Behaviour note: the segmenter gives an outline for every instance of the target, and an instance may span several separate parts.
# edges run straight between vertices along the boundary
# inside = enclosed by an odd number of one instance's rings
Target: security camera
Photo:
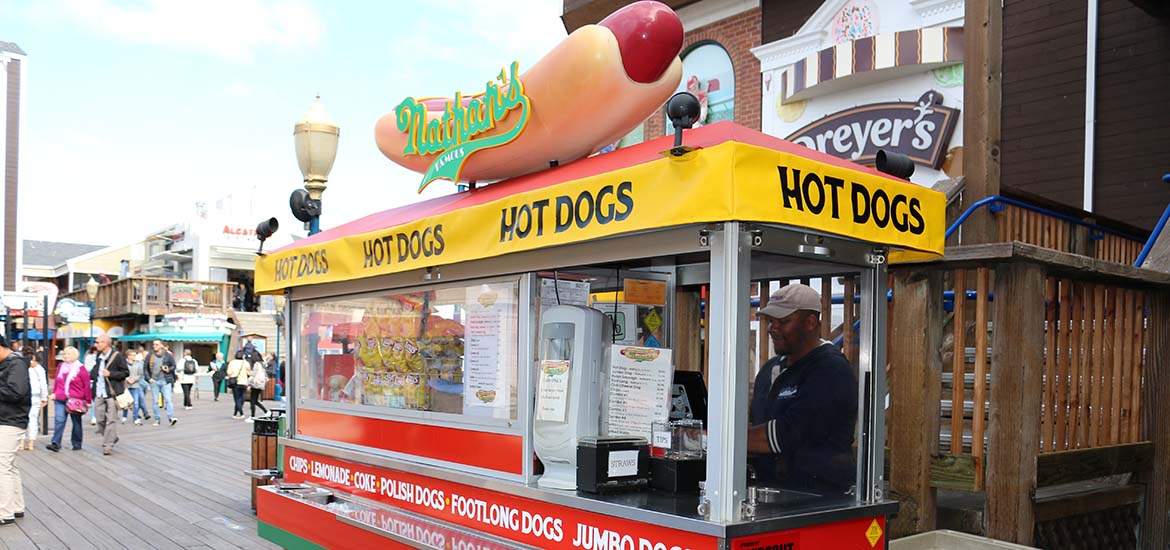
[[[915,165],[913,161],[908,155],[880,150],[876,153],[876,169],[881,172],[903,179],[907,179],[914,173]]]
[[[691,129],[698,120],[701,109],[700,101],[692,94],[688,92],[678,92],[669,99],[666,105],[666,113],[674,129],[675,135],[674,147],[671,153],[678,157],[690,150],[682,147],[682,130]]]

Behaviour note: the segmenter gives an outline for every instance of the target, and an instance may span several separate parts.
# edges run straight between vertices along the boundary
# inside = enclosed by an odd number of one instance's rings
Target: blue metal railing
[[[950,238],[953,234],[969,216],[979,208],[988,205],[992,212],[1002,211],[1002,205],[1007,204],[1046,215],[1077,225],[1091,229],[1090,238],[1099,240],[1105,233],[1141,242],[1141,238],[1116,230],[1084,221],[1075,217],[1032,205],[1012,198],[996,195],[977,201],[965,210],[946,231],[945,238]]]
[[[1134,264],[1135,267],[1141,267],[1148,255],[1154,243],[1160,235],[1170,215],[1170,205],[1168,205],[1150,235],[1138,256]],[[1165,183],[1170,183],[1170,174],[1165,174],[1162,178]]]

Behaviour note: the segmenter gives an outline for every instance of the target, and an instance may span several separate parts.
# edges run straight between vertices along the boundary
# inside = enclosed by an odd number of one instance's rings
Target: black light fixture
[[[674,146],[670,151],[672,156],[681,156],[694,149],[682,145],[682,134],[684,129],[691,129],[698,120],[701,109],[700,101],[692,94],[688,92],[678,92],[669,99],[666,105],[666,114],[670,121],[675,133]]]
[[[305,228],[308,230],[312,221],[320,216],[321,212],[321,200],[310,198],[309,193],[304,189],[297,189],[292,192],[289,202],[290,208],[295,218],[305,223]]]
[[[257,255],[263,255],[262,249],[265,241],[275,233],[279,227],[279,223],[275,216],[259,223],[256,228],[256,235],[260,243]]]
[[[907,179],[914,173],[915,165],[912,159],[907,155],[899,153],[889,152],[883,150],[879,150],[876,155],[876,169],[881,172],[903,179]]]

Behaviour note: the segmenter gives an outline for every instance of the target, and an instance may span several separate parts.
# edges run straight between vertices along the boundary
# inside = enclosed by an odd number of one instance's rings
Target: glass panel
[[[859,362],[861,271],[853,268],[797,258],[758,253],[753,255],[752,321],[758,331],[753,331],[751,346],[753,374],[750,388],[749,437],[749,484],[768,489],[767,496],[781,508],[851,501],[857,478],[856,432],[862,406],[859,385],[864,385]],[[766,514],[778,508],[769,505],[762,512]]]
[[[493,418],[516,418],[519,278],[343,298],[301,304],[298,322],[302,373],[308,399],[357,404],[379,409],[404,409]]]

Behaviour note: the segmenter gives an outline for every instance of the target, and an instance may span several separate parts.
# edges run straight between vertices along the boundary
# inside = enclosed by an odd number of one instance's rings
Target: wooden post
[[[965,48],[964,127],[964,172],[966,184],[963,200],[964,208],[984,198],[1000,194],[1001,83],[1002,41],[1002,3],[998,0],[967,0],[965,4]],[[979,244],[995,242],[998,236],[998,229],[988,209],[982,208],[964,223],[962,231],[963,244]]]
[[[700,299],[697,291],[677,289],[675,295],[675,313],[674,317],[675,337],[675,344],[674,357],[677,370],[696,371],[702,371],[702,355],[701,338]]]
[[[1146,490],[1140,547],[1162,549],[1170,545],[1170,468],[1166,468],[1170,461],[1170,291],[1159,289],[1149,291],[1146,295],[1146,302],[1150,309],[1149,314],[1146,363],[1144,370],[1145,382],[1142,386],[1142,403],[1141,410],[1144,438],[1154,443],[1153,467],[1140,476],[1140,480],[1146,482]]]
[[[1034,524],[1033,498],[1036,486],[1036,459],[1040,437],[1040,412],[1044,346],[1045,274],[1039,265],[1015,262],[996,266],[995,272],[995,298],[990,392],[991,400],[986,471],[986,493],[984,517],[986,535],[992,538],[1028,545],[1032,544]]]
[[[890,431],[890,485],[893,499],[900,501],[900,510],[890,523],[891,538],[934,529],[936,524],[936,492],[930,483],[931,456],[938,453],[942,360],[940,353],[942,338],[942,279],[939,269],[898,269],[894,274],[893,322],[889,329],[890,350],[890,408],[888,420]]]

